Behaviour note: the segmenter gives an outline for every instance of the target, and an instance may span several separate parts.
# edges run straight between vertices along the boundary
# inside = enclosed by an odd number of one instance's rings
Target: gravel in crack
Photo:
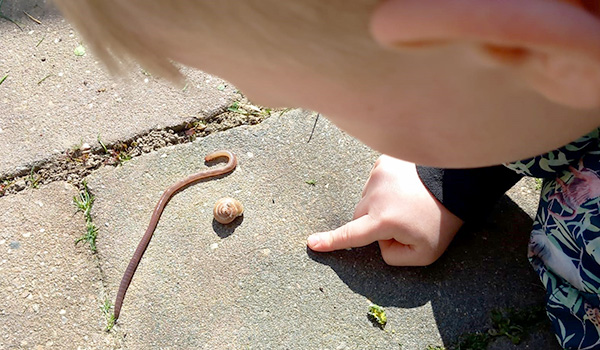
[[[255,106],[245,101],[235,103],[219,114],[200,119],[195,119],[180,125],[164,129],[152,130],[131,140],[105,145],[99,141],[94,147],[81,145],[73,149],[65,151],[37,164],[28,166],[29,171],[18,173],[0,180],[0,196],[16,193],[30,187],[36,188],[41,185],[56,181],[66,181],[81,188],[84,177],[100,167],[108,165],[117,166],[132,158],[164,147],[193,141],[198,137],[203,137],[215,132],[222,131],[242,125],[255,125],[268,118],[273,111],[269,109]]]

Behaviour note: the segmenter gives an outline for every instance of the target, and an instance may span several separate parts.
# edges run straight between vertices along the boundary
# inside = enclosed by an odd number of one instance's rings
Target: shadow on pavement
[[[544,298],[544,290],[536,275],[530,267],[526,255],[527,245],[532,219],[508,197],[504,197],[496,208],[495,213],[480,227],[464,227],[457,235],[447,252],[435,263],[427,267],[394,267],[386,265],[381,258],[377,244],[362,248],[325,254],[309,251],[309,256],[315,261],[330,266],[353,291],[362,295],[380,306],[408,309],[431,303],[436,323],[445,346],[456,343],[460,334],[486,330],[490,326],[489,313],[496,308],[520,308],[542,303]]]
[[[4,16],[8,17],[22,27],[26,24],[39,25],[29,18],[28,18],[27,14],[31,15],[34,18],[42,22],[45,19],[53,17],[60,16],[60,12],[49,1],[41,0],[5,0],[0,2],[1,5],[0,10]],[[3,18],[0,18],[0,26],[15,26],[15,24]]]
[[[212,224],[213,229],[216,234],[222,239],[224,239],[228,237],[234,233],[237,227],[241,225],[245,217],[241,216],[236,218],[233,222],[224,225],[220,223],[215,219],[213,219]]]

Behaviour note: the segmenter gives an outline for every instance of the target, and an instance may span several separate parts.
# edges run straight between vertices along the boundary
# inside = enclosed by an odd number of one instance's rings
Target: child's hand
[[[387,156],[382,156],[376,161],[362,194],[362,198],[355,209],[353,221],[335,230],[313,234],[308,239],[308,246],[313,250],[323,252],[362,246],[378,241],[384,261],[389,265],[404,266],[429,265],[439,258],[448,246],[463,222],[448,210],[430,194],[419,178],[414,164]]]

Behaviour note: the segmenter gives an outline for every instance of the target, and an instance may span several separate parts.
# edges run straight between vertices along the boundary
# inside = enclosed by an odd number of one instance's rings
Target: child
[[[546,179],[529,249],[531,261],[547,289],[547,310],[561,345],[566,348],[590,348],[600,345],[600,247],[598,210],[600,154],[598,131],[600,124],[600,21],[596,1],[504,0],[354,0],[287,0],[170,0],[54,0],[113,72],[120,69],[119,61],[137,60],[152,72],[175,80],[181,77],[171,61],[201,69],[231,81],[251,99],[264,105],[306,107],[323,113],[343,129],[384,154],[375,164],[351,223],[333,231],[310,235],[307,243],[312,250],[325,251],[361,246],[378,240],[384,260],[390,265],[428,265],[442,254],[464,221],[476,216],[520,177],[506,169]],[[483,177],[498,184],[483,192],[477,185]],[[481,169],[443,169],[416,167],[414,163],[445,168],[488,167]]]

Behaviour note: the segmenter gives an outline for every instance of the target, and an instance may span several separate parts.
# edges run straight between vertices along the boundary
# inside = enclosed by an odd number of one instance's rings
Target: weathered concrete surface
[[[0,349],[99,349],[114,348],[118,339],[103,331],[106,321],[100,307],[104,301],[102,279],[96,260],[85,246],[75,246],[74,241],[81,236],[84,225],[81,215],[74,215],[73,196],[77,194],[77,189],[66,183],[58,182],[36,190],[31,189],[15,195],[0,198]]]
[[[322,255],[307,250],[305,243],[308,233],[335,228],[349,220],[371,166],[377,155],[324,120],[319,120],[312,140],[307,143],[314,120],[314,113],[292,111],[253,127],[242,127],[200,139],[193,143],[171,147],[139,157],[118,168],[103,168],[88,178],[89,185],[97,199],[93,211],[94,221],[101,228],[98,243],[101,266],[106,275],[108,294],[114,299],[121,276],[146,227],[154,205],[165,188],[186,175],[205,168],[201,157],[217,149],[230,149],[240,157],[240,166],[230,175],[198,184],[176,195],[167,208],[129,290],[116,331],[124,336],[125,348],[326,349],[398,349],[423,349],[428,345],[453,344],[463,332],[483,331],[489,327],[489,311],[495,308],[521,307],[541,302],[543,292],[525,257],[531,218],[507,198],[485,230],[464,230],[441,259],[432,266],[424,268],[398,268],[384,265],[376,245]],[[212,222],[212,203],[222,196],[234,196],[245,204],[245,217],[226,227]],[[385,331],[372,326],[365,315],[370,302],[386,307],[389,321]],[[546,338],[541,341],[544,348],[553,348]]]
[[[0,79],[7,76],[0,86],[0,155],[0,178],[26,169],[32,165],[48,159],[53,155],[86,143],[99,149],[98,136],[107,144],[130,139],[151,129],[183,124],[194,119],[212,115],[230,105],[234,99],[241,98],[234,87],[224,81],[201,72],[187,72],[188,82],[185,90],[171,86],[167,82],[148,75],[141,69],[136,70],[128,77],[129,82],[117,79],[108,75],[96,58],[88,52],[83,56],[76,56],[73,51],[81,42],[81,38],[59,14],[42,0],[5,0],[2,9],[5,14],[19,23],[23,30],[8,21],[0,19]],[[38,24],[26,17],[24,10],[43,23]]]

